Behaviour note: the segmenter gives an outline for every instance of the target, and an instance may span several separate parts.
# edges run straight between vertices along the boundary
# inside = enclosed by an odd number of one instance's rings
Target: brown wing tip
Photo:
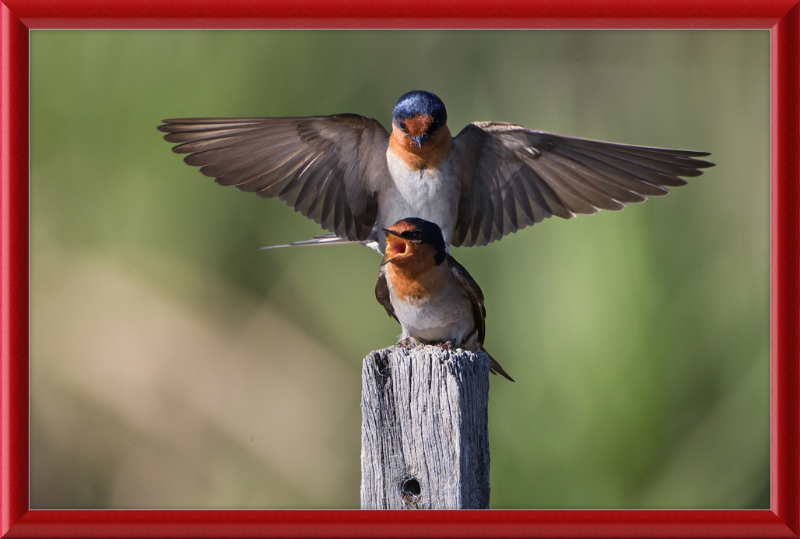
[[[696,168],[708,168],[716,166],[716,163],[711,162],[702,160],[693,160],[692,165]]]
[[[161,131],[170,132],[171,126],[191,124],[202,123],[208,123],[206,122],[217,120],[216,118],[169,118],[167,119],[162,119],[161,122],[164,125],[159,125],[158,128]]]

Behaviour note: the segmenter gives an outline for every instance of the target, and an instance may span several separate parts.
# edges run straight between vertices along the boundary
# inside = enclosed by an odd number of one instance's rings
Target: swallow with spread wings
[[[442,100],[428,91],[412,91],[402,96],[393,109],[391,134],[377,120],[354,114],[308,117],[266,118],[198,118],[165,120],[159,128],[178,154],[189,154],[184,161],[222,185],[232,185],[265,198],[277,197],[333,233],[291,245],[313,245],[360,242],[383,254],[386,246],[385,228],[406,217],[419,217],[440,226],[446,246],[482,246],[554,215],[568,220],[578,214],[592,214],[602,209],[619,211],[629,203],[639,203],[651,196],[666,196],[668,188],[687,184],[683,177],[695,177],[714,164],[700,159],[710,153],[627,145],[560,135],[502,122],[473,122],[453,138],[447,125],[447,113]]]

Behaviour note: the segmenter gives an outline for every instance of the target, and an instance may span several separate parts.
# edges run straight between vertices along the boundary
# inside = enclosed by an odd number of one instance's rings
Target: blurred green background
[[[358,508],[361,360],[369,351],[393,344],[400,329],[372,296],[380,258],[360,245],[254,252],[261,246],[306,239],[322,230],[280,202],[221,187],[173,154],[156,127],[164,117],[295,116],[353,112],[376,118],[388,127],[395,99],[412,88],[433,91],[444,100],[454,134],[470,121],[497,119],[564,134],[635,144],[708,151],[717,166],[662,199],[567,221],[554,218],[485,247],[454,249],[454,255],[480,283],[487,299],[487,348],[518,382],[492,377],[490,399],[492,508],[769,508],[769,33],[759,31],[33,31],[31,35],[31,507],[37,508]]]

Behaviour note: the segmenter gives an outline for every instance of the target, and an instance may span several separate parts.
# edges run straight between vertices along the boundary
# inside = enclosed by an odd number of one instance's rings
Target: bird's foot
[[[451,350],[455,349],[455,344],[451,339],[447,341],[440,343],[438,343],[435,345],[446,350]]]
[[[418,344],[414,338],[410,337],[405,337],[407,338],[402,339],[395,344],[407,350],[415,348]]]

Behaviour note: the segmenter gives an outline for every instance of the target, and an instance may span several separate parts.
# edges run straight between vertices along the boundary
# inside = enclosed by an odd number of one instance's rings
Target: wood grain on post
[[[489,358],[485,353],[462,350],[447,350],[432,346],[421,346],[408,350],[397,346],[371,352],[364,360],[362,374],[361,509],[480,509],[489,507],[489,453],[488,420]]]

